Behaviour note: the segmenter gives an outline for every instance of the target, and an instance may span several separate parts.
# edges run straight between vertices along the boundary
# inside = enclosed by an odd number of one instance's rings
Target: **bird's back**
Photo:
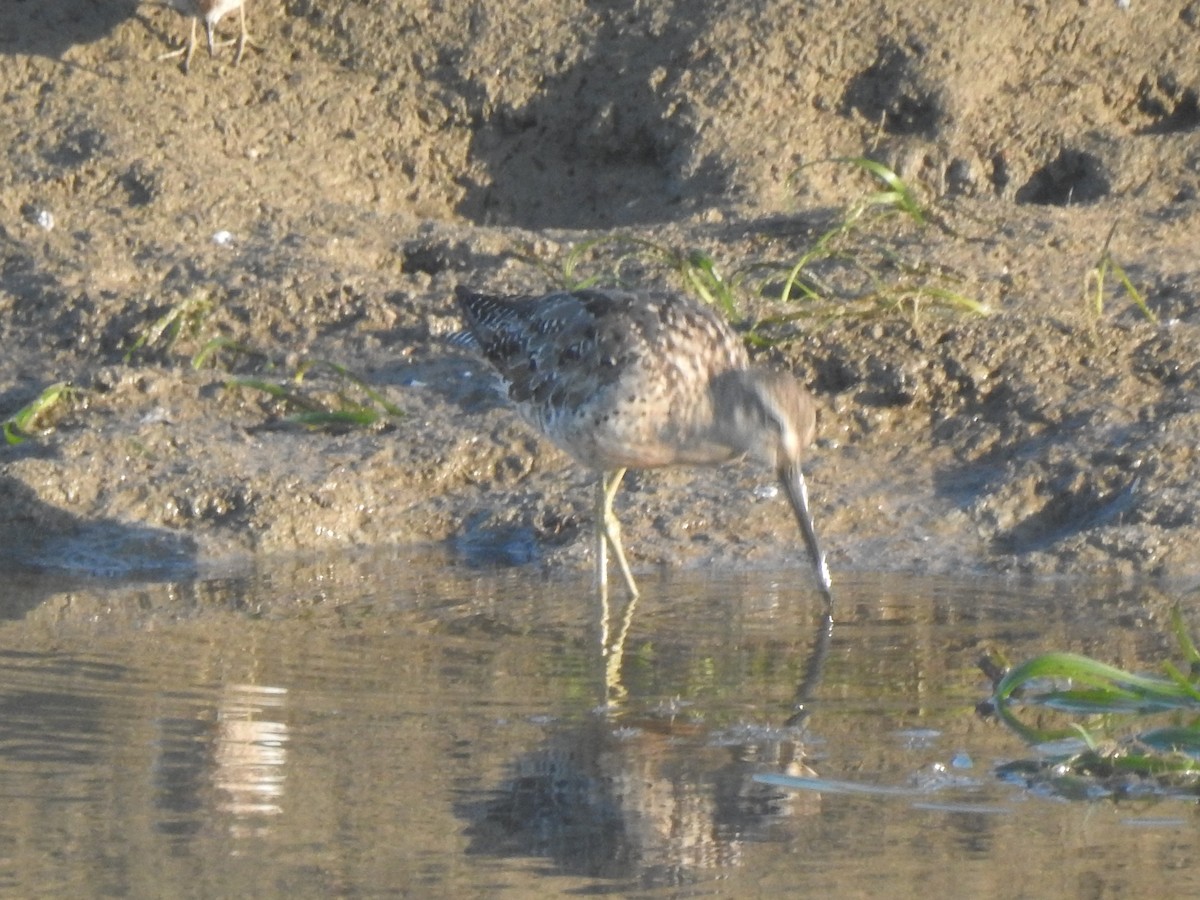
[[[485,356],[499,372],[521,414],[582,463],[600,469],[717,462],[735,455],[728,446],[713,444],[712,380],[725,371],[747,368],[748,360],[741,340],[718,314],[704,306],[675,295],[644,296],[620,291],[585,290],[534,297],[501,298],[458,289],[458,300],[470,330]]]

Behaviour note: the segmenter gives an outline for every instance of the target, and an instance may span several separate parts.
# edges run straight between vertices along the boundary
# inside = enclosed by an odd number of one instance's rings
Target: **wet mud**
[[[878,185],[856,167],[819,161],[868,155],[897,171],[933,215],[923,227],[897,216],[863,218],[856,251],[879,281],[911,290],[901,308],[801,316],[754,350],[762,362],[797,372],[819,399],[821,437],[807,468],[817,524],[834,569],[1195,577],[1200,436],[1198,303],[1200,4],[1184,2],[995,5],[741,2],[554,4],[252,3],[247,11],[253,45],[235,68],[228,48],[195,57],[189,75],[158,55],[183,42],[187,20],[152,4],[52,0],[17,5],[0,37],[5,114],[0,145],[0,414],[8,416],[60,381],[75,388],[32,439],[0,449],[0,545],[11,562],[90,573],[169,575],[226,570],[270,554],[437,542],[465,559],[586,567],[592,477],[523,426],[495,393],[483,363],[445,340],[459,326],[451,298],[458,283],[498,292],[549,290],[581,244],[622,234],[683,255],[698,249],[729,274],[763,266],[785,271]],[[634,568],[771,565],[804,558],[792,518],[766,473],[738,464],[721,470],[674,470],[633,476],[617,502]],[[373,402],[358,383],[316,360],[347,368],[400,411],[366,427],[306,428],[261,384],[268,382],[328,403]],[[678,289],[680,276],[653,253],[619,253],[625,242],[587,260],[591,274]],[[738,287],[743,325],[781,314],[771,280]],[[992,310],[986,317],[938,308],[922,284],[974,299]],[[836,282],[853,266],[836,259],[816,274]],[[1118,267],[1155,317],[1146,317],[1119,279]]]

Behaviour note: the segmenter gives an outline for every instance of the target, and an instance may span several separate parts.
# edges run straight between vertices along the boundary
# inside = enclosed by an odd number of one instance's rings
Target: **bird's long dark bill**
[[[832,591],[830,574],[824,557],[819,547],[813,522],[809,509],[806,483],[799,465],[783,466],[779,471],[779,477],[790,502],[798,522],[824,596],[828,602],[832,602]]]

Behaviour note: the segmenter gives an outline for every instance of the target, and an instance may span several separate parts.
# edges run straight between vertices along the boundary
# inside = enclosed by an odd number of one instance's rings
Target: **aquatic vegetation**
[[[1171,625],[1186,663],[1186,672],[1169,661],[1162,663],[1163,676],[1132,673],[1082,655],[1062,652],[1045,653],[1012,667],[1000,667],[993,658],[980,663],[994,678],[994,691],[985,708],[1039,751],[1036,758],[1004,764],[999,774],[1067,796],[1126,795],[1143,790],[1200,793],[1200,657],[1176,607]],[[1018,709],[1035,719],[1033,725],[1018,713]]]

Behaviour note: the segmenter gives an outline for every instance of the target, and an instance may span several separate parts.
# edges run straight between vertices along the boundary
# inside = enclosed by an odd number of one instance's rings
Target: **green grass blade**
[[[318,359],[312,360],[308,368],[322,368],[332,372],[341,378],[355,385],[374,403],[390,416],[400,418],[405,415],[404,411],[386,399],[383,394],[369,384],[365,378],[353,372],[347,368],[331,361]]]
[[[379,422],[380,416],[376,410],[361,406],[354,408],[344,408],[333,410],[308,411],[289,416],[287,421],[314,429],[367,427]]]
[[[1109,272],[1113,274],[1135,306],[1150,323],[1158,324],[1158,317],[1149,307],[1140,291],[1135,287],[1125,270],[1112,256],[1111,245],[1119,223],[1114,222],[1107,235],[1096,263],[1085,275],[1085,299],[1094,284],[1094,298],[1089,306],[1093,315],[1097,320],[1103,315],[1105,283]]]
[[[1168,676],[1178,687],[1183,692],[1187,694],[1196,702],[1200,704],[1200,692],[1179,669],[1169,662],[1163,664]]]
[[[1035,679],[1063,678],[1082,683],[1103,691],[1109,691],[1115,699],[1180,700],[1184,695],[1173,681],[1130,673],[1113,666],[1077,654],[1057,652],[1040,655],[1012,669],[996,686],[995,697],[998,702],[1008,702],[1014,691]],[[1065,695],[1071,692],[1057,692]]]
[[[1158,317],[1148,306],[1142,295],[1131,282],[1124,269],[1110,257],[1109,262],[1117,278],[1124,288],[1127,294],[1146,319],[1154,324],[1158,324]]]
[[[195,370],[200,370],[217,354],[223,351],[228,351],[240,356],[265,360],[268,358],[266,353],[250,346],[226,337],[216,337],[206,342],[191,359],[191,367]]]
[[[53,384],[46,388],[32,401],[3,420],[2,428],[6,443],[11,446],[22,443],[29,438],[41,433],[38,425],[39,421],[72,396],[74,389],[69,382],[64,381]]]
[[[203,294],[196,294],[178,302],[152,323],[143,329],[135,341],[123,356],[123,362],[128,364],[134,355],[144,348],[156,345],[162,342],[164,350],[170,349],[186,329],[190,332],[198,331],[204,321],[212,311],[213,305],[210,298]]]
[[[992,315],[992,308],[985,303],[951,290],[934,287],[922,288],[921,292],[935,301],[940,305],[949,308],[955,309],[983,317]]]
[[[695,249],[680,263],[679,268],[684,277],[693,287],[693,291],[709,304],[719,309],[731,320],[738,320],[736,304],[731,287],[722,277],[717,270],[715,262],[710,255]]]
[[[247,388],[265,393],[275,399],[306,411],[315,412],[325,412],[324,408],[320,405],[299,393],[289,390],[276,382],[254,377],[238,377],[229,380],[227,384],[234,387]]]
[[[1107,717],[1106,730],[1132,716],[1144,716],[1159,713],[1200,712],[1200,691],[1172,667],[1166,666],[1169,678],[1138,675],[1080,655],[1068,653],[1047,653],[1032,659],[1010,670],[995,686],[993,701],[997,715],[1010,727],[1031,742],[1044,742],[1084,734],[1077,724],[1066,730],[1027,726],[1018,719],[1010,704],[1019,693],[1023,705],[1040,707],[1070,714]],[[1069,688],[1038,689],[1034,683],[1045,679],[1070,680]]]
[[[367,427],[375,424],[385,415],[396,419],[405,416],[403,410],[391,403],[377,390],[372,387],[362,378],[340,364],[325,360],[303,360],[292,377],[293,385],[300,386],[310,371],[324,370],[353,385],[367,396],[369,403],[364,404],[351,399],[339,392],[335,406],[311,399],[295,387],[288,387],[275,381],[254,377],[237,377],[227,382],[230,386],[258,390],[278,401],[300,411],[288,417],[287,422],[314,429]]]
[[[879,180],[888,190],[867,196],[863,201],[866,205],[892,207],[903,212],[919,224],[924,224],[925,220],[924,212],[908,184],[894,171],[883,164],[865,157],[842,157],[835,160],[855,166]]]

